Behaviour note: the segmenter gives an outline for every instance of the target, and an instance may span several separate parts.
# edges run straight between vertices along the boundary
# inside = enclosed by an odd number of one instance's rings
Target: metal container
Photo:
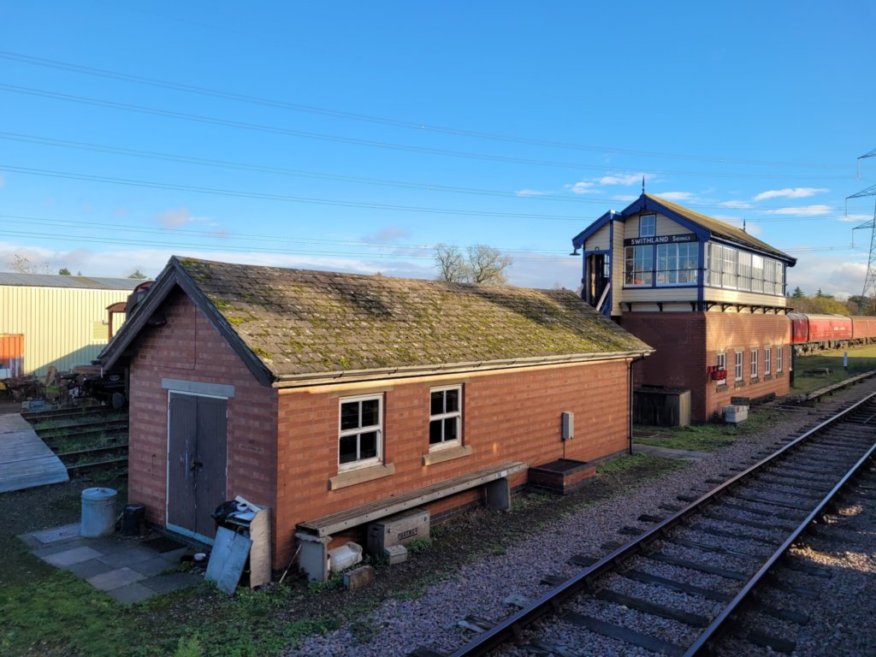
[[[82,491],[81,496],[81,521],[80,534],[84,537],[97,537],[110,535],[114,532],[116,517],[116,512],[115,508],[117,495],[117,491],[110,488],[89,488]]]
[[[122,533],[127,536],[141,536],[142,530],[145,520],[145,506],[142,504],[129,504],[124,507],[122,517]]]

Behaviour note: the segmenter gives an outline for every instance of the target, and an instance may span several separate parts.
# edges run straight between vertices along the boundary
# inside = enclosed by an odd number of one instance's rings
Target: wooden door
[[[226,498],[226,467],[227,399],[170,392],[168,432],[167,525],[169,529],[202,540],[212,541],[216,529],[211,514]]]

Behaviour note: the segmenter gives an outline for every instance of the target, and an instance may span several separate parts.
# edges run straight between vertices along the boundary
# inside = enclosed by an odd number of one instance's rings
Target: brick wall
[[[147,520],[161,525],[165,523],[167,452],[168,391],[161,387],[162,378],[233,385],[236,393],[227,403],[227,497],[241,495],[256,503],[276,507],[276,418],[277,396],[273,388],[260,386],[236,354],[203,314],[187,297],[177,292],[169,297],[164,310],[167,321],[163,326],[144,329],[135,345],[136,351],[130,367],[129,501],[146,504]]]
[[[447,385],[455,381],[395,383],[388,386],[375,385],[373,390],[384,391],[384,461],[395,466],[394,475],[330,491],[327,480],[337,474],[337,444],[339,399],[347,395],[328,389],[282,393],[279,399],[278,529],[275,563],[285,566],[292,554],[295,524],[398,493],[410,491],[504,462],[519,461],[536,466],[562,457],[587,461],[625,450],[628,438],[627,361],[614,361],[539,369],[520,370],[459,378],[463,386],[463,443],[473,449],[470,455],[431,465],[422,466],[422,456],[428,453],[430,390],[432,386]],[[564,444],[559,435],[562,411],[575,412],[575,438]],[[434,513],[477,499],[472,493],[434,505]],[[512,487],[524,483],[524,473],[512,479]],[[369,394],[369,390],[358,389],[348,395]]]
[[[694,421],[706,421],[714,418],[733,396],[757,397],[771,393],[781,396],[789,393],[788,380],[790,328],[789,321],[785,315],[739,313],[649,313],[625,313],[620,322],[623,327],[656,349],[655,353],[634,366],[635,385],[645,384],[687,388],[691,390],[691,414]],[[763,346],[773,346],[784,345],[783,373],[779,377],[775,372],[775,349],[773,353],[772,373],[768,379],[761,374],[757,383],[749,380],[749,352],[754,347],[760,348],[760,372],[763,372]],[[722,350],[727,354],[728,384],[722,386],[709,379],[706,368],[716,364],[717,353]],[[736,348],[744,351],[744,375],[742,385],[737,386],[733,380],[733,359]]]

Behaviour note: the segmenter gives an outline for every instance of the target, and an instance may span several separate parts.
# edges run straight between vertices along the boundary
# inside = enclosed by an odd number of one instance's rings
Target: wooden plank
[[[0,492],[19,490],[50,484],[65,482],[69,480],[67,470],[58,458],[39,437],[28,422],[16,414],[0,415]]]
[[[414,491],[377,500],[343,511],[300,523],[297,528],[322,537],[428,503],[508,476],[527,469],[527,464],[519,462],[513,462],[478,471],[447,481],[437,483]]]
[[[681,655],[685,652],[682,647],[642,633],[588,616],[581,614],[570,612],[563,616],[563,620],[576,625],[582,626],[591,631],[634,645],[641,647],[656,653],[663,653],[669,655]]]
[[[270,527],[270,509],[264,508],[257,512],[249,524],[249,533],[252,544],[250,551],[250,588],[271,583],[271,553],[270,548],[271,544]]]

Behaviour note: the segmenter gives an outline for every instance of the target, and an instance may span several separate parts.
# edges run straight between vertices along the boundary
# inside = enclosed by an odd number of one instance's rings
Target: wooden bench
[[[486,507],[506,511],[510,509],[511,497],[508,479],[510,475],[527,470],[527,464],[520,462],[509,462],[500,465],[480,470],[409,492],[391,496],[298,524],[296,534],[299,550],[299,565],[311,580],[324,581],[328,576],[329,568],[327,547],[331,540],[332,534],[390,516],[470,489],[485,486]]]

